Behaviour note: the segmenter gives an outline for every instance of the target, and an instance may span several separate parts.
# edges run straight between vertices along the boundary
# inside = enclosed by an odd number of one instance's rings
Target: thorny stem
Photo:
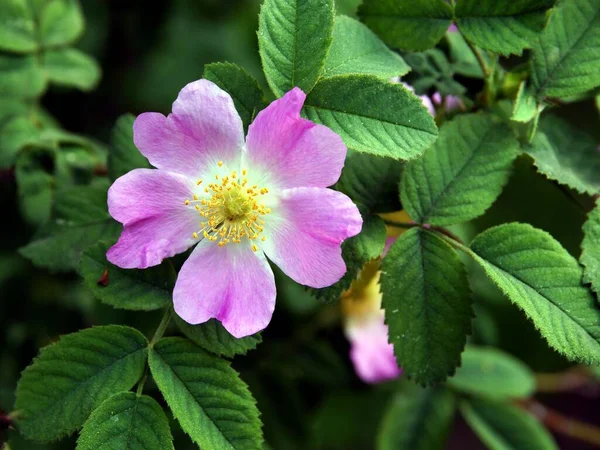
[[[557,433],[600,447],[600,429],[587,423],[572,419],[534,400],[529,400],[520,404],[530,412],[548,428]]]
[[[472,250],[465,246],[460,238],[448,230],[442,227],[434,226],[427,224],[409,223],[397,222],[388,220],[384,220],[384,224],[391,226],[404,229],[409,229],[419,227],[433,232],[454,247],[470,255],[474,255],[473,254]]]
[[[172,318],[173,314],[173,309],[170,305],[165,312],[150,342],[149,341],[148,349],[152,349],[158,340],[162,337],[168,326]],[[148,363],[146,363],[144,374],[138,384],[137,390],[136,392],[137,396],[141,396],[146,382],[148,377],[149,371]]]

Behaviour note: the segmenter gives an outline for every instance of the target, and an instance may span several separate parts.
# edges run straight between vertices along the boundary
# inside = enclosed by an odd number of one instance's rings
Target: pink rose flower
[[[268,326],[274,309],[276,293],[273,273],[267,261],[267,257],[298,283],[317,288],[329,286],[339,280],[347,270],[341,255],[341,242],[361,231],[362,220],[357,208],[348,197],[327,187],[333,185],[339,178],[347,150],[341,138],[327,127],[300,118],[305,95],[300,89],[295,88],[260,112],[244,137],[242,122],[229,95],[210,81],[198,80],[183,87],[168,117],[158,113],[142,113],[134,123],[134,143],[156,169],[136,169],[117,179],[108,192],[108,205],[111,216],[125,226],[120,239],[107,253],[108,260],[121,268],[145,268],[157,265],[164,260],[197,245],[179,272],[173,295],[175,311],[189,324],[199,324],[216,317],[233,336],[238,338],[256,333]]]

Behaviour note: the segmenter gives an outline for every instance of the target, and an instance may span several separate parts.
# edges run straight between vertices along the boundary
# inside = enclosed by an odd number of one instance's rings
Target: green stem
[[[163,335],[167,328],[170,322],[173,315],[173,308],[169,307],[165,312],[162,319],[157,328],[156,331],[149,344],[149,348],[152,348],[156,343]]]
[[[484,95],[485,101],[487,105],[492,104],[495,98],[494,77],[495,68],[490,68],[487,63],[480,49],[474,45],[463,35],[467,44],[471,50],[474,54],[482,70],[484,77],[485,84]]]
[[[447,242],[453,247],[463,252],[472,257],[476,256],[474,252],[468,247],[461,242],[454,236],[447,233],[443,232],[436,228],[432,228],[430,231],[436,234],[440,238]]]
[[[151,350],[158,340],[160,340],[167,328],[173,316],[173,309],[171,305],[165,312],[153,336],[148,345],[148,349]],[[146,382],[149,374],[149,367],[147,362],[142,377],[138,384],[136,394],[137,396],[141,396]]]

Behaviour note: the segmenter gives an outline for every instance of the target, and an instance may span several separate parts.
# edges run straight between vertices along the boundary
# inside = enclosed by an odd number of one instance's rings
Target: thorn
[[[108,286],[109,282],[108,273],[108,268],[106,268],[103,273],[101,277],[98,279],[97,284],[97,285],[105,287]]]

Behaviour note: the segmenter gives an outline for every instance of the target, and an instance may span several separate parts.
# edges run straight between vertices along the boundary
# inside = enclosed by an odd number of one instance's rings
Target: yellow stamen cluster
[[[201,217],[201,229],[193,234],[194,239],[204,238],[218,243],[221,248],[230,243],[240,243],[245,235],[251,241],[258,239],[263,230],[264,222],[261,217],[270,213],[270,209],[260,202],[260,198],[269,192],[267,188],[248,185],[247,172],[244,168],[240,178],[236,170],[225,176],[215,175],[215,183],[209,183],[204,189],[205,198],[201,199],[195,194],[193,200],[185,199],[185,205],[193,205]],[[259,249],[253,242],[252,249],[255,253]],[[223,167],[223,161],[218,161],[218,168]],[[198,180],[196,184],[200,186],[204,180]],[[265,241],[267,237],[263,236],[260,241]]]

